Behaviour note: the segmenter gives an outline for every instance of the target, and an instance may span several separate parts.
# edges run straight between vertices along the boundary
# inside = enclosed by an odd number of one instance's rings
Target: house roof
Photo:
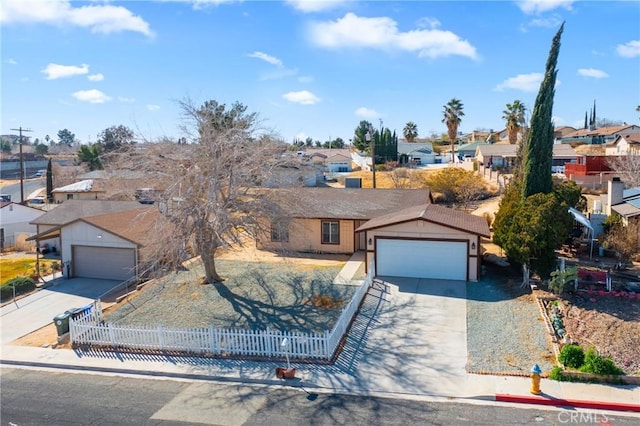
[[[621,139],[625,139],[627,143],[632,144],[640,144],[640,133],[631,133],[633,134],[619,135],[611,142],[607,145],[616,145]]]
[[[479,145],[477,149],[483,157],[492,156],[515,157],[517,152],[517,144],[490,144],[486,145]],[[564,144],[553,144],[553,157],[569,157],[573,158],[578,156],[570,145]]]
[[[623,190],[623,199],[625,200],[629,199],[633,199],[640,196],[640,187],[634,187],[636,188],[631,188]]]
[[[615,212],[624,217],[631,217],[635,216],[640,215],[640,205],[636,206],[630,202],[626,202],[618,205],[611,206],[611,210],[615,211]]]
[[[135,209],[140,207],[140,203],[136,201],[118,201],[96,200],[68,200],[29,223],[39,225],[49,225],[60,226],[84,217],[96,216],[107,213],[112,213]]]
[[[0,201],[0,209],[4,208],[11,205],[18,206],[20,206],[18,208],[31,210],[34,211],[41,212],[42,214],[42,210],[18,203],[13,202],[9,201]]]
[[[489,145],[489,142],[476,141],[474,142],[468,143],[463,145],[458,148],[458,151],[474,151],[476,150],[478,146],[485,145]]]
[[[343,160],[351,161],[351,156],[349,155],[345,155],[341,153],[337,153],[327,157],[326,160],[327,163],[336,162],[346,162]]]
[[[59,188],[53,189],[52,193],[53,192],[64,192],[69,193],[74,192],[91,192],[93,188],[94,181],[91,179],[87,179],[89,180],[84,180],[68,185]]]
[[[370,220],[355,230],[359,232],[417,220],[422,220],[455,229],[486,237],[490,237],[490,231],[486,220],[482,217],[473,215],[446,207],[430,203],[410,207],[400,211],[380,216]]]
[[[582,137],[591,136],[608,136],[616,134],[621,132],[627,129],[632,129],[636,127],[635,125],[624,125],[620,126],[615,126],[603,127],[591,130],[592,129],[580,129],[566,135],[563,137],[566,138]]]
[[[427,150],[425,151],[419,151],[428,154],[433,153],[433,146],[431,142],[398,142],[397,146],[397,150],[399,154],[407,154],[419,150]]]
[[[273,189],[275,196],[284,200],[281,204],[283,210],[288,216],[298,218],[339,219],[354,219],[367,220],[391,212],[396,212],[408,207],[431,202],[433,197],[428,189],[383,189],[361,188],[312,188],[283,188]]]
[[[78,220],[92,225],[139,245],[144,245],[149,242],[153,234],[152,230],[156,223],[160,214],[156,208],[152,206],[146,206],[142,207],[138,204],[139,208],[120,212],[114,212],[78,219]]]

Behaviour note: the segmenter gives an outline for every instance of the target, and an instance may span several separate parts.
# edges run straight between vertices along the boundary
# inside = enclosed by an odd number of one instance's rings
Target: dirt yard
[[[572,342],[580,345],[584,348],[593,347],[603,356],[611,356],[617,365],[630,375],[640,375],[640,300],[636,299],[632,300],[626,298],[610,296],[590,295],[582,293],[580,294],[571,294],[563,296],[563,322]]]

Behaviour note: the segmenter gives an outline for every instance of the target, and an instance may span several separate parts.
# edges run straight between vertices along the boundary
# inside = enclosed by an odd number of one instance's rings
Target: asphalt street
[[[441,401],[409,400],[330,394],[316,394],[299,387],[234,384],[198,381],[155,379],[88,374],[77,372],[20,369],[1,367],[0,372],[2,387],[0,412],[2,425],[44,425],[133,424],[174,425],[197,424],[220,425],[389,425],[542,425],[597,424],[636,425],[638,419],[603,412],[545,407],[517,408],[489,401],[477,401],[473,404]]]

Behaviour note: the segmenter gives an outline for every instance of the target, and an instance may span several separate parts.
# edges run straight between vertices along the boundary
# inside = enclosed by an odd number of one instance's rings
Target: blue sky
[[[67,127],[82,143],[93,142],[100,131],[112,125],[124,124],[146,139],[180,136],[181,112],[177,102],[188,97],[199,104],[210,99],[229,104],[238,101],[259,114],[263,125],[290,142],[296,137],[323,141],[340,136],[347,142],[361,119],[402,132],[408,120],[417,123],[420,137],[447,131],[441,120],[443,107],[453,96],[463,101],[465,114],[459,130],[504,129],[502,114],[506,104],[519,99],[532,109],[552,39],[562,21],[566,21],[558,64],[559,69],[554,108],[555,125],[583,126],[585,112],[597,101],[597,117],[638,124],[636,108],[640,103],[640,4],[636,1],[608,2],[556,0],[514,1],[373,1],[224,1],[220,0],[96,1],[3,0],[0,16],[2,30],[1,73],[1,134],[19,126],[32,129],[31,137],[56,136],[58,131]]]

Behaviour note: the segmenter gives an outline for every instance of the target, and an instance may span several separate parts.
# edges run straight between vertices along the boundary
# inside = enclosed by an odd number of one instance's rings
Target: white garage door
[[[85,246],[73,246],[72,250],[73,256],[72,262],[73,276],[76,277],[97,278],[102,279],[125,280],[132,277],[135,271],[135,254],[133,249]]]
[[[377,274],[383,276],[391,276],[459,280],[467,280],[467,242],[411,240],[378,239],[376,249],[376,266]]]

